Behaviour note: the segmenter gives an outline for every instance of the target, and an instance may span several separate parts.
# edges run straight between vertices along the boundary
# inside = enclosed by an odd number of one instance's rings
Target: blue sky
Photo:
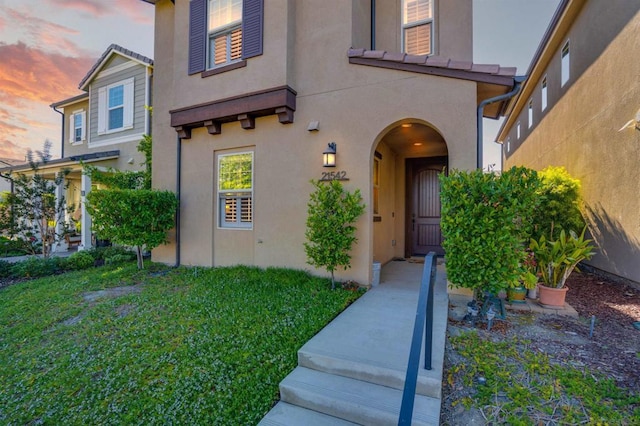
[[[48,106],[52,103],[79,94],[78,84],[85,74],[110,44],[115,43],[153,59],[153,6],[138,0],[0,0],[0,157],[23,159],[28,148],[40,149],[46,138],[54,142],[53,155],[59,157],[61,117]],[[468,0],[474,2],[474,63],[494,63],[506,66],[518,66],[518,74],[524,74],[555,9],[560,0]],[[492,142],[500,123],[485,119],[485,164],[499,163],[499,147]]]

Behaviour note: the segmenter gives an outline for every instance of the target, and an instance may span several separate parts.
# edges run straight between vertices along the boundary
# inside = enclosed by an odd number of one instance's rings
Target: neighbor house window
[[[511,148],[511,142],[509,137],[507,138],[506,151],[509,152],[510,152]]]
[[[530,100],[528,104],[528,128],[532,128],[531,127],[533,123],[533,100]]]
[[[98,134],[110,133],[129,129],[133,127],[133,118],[134,77],[132,78],[103,87],[98,89]]]
[[[561,86],[563,86],[568,82],[570,74],[570,60],[569,41],[567,41],[563,47],[561,53]]]
[[[246,153],[227,154],[218,156],[218,185],[219,207],[219,225],[223,228],[251,228],[253,221],[253,152],[244,152]]]
[[[417,55],[432,55],[433,14],[433,0],[403,0],[402,9],[402,31],[403,49],[405,53]]]
[[[541,111],[545,110],[547,106],[548,97],[547,86],[547,77],[545,76],[542,81],[541,90]]]
[[[243,4],[242,0],[209,0],[208,5],[208,34],[209,54],[208,58],[210,68],[230,63],[241,59],[242,49],[242,8]]]
[[[85,123],[86,119],[86,115],[85,111],[76,111],[70,116],[70,120],[69,141],[72,143],[81,143],[86,137],[86,128]]]
[[[516,135],[517,139],[520,139],[521,131],[520,121],[519,123],[518,121],[516,128]]]

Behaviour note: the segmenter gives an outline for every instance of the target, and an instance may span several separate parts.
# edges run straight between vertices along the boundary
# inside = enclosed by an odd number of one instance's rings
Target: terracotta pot
[[[566,286],[559,289],[555,288],[547,287],[543,285],[539,285],[538,289],[539,293],[539,302],[543,305],[558,307],[564,307],[566,294],[568,290]]]

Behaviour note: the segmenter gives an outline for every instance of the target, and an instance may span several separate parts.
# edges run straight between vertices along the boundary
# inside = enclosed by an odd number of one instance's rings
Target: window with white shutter
[[[433,0],[403,0],[402,9],[402,33],[403,51],[408,54],[421,55],[431,55],[433,52]]]
[[[98,89],[98,135],[103,134],[121,131],[133,128],[134,122],[134,113],[133,109],[134,95],[134,84],[135,80],[132,76],[132,78],[103,87]]]
[[[218,155],[218,169],[217,173],[218,179],[219,219],[219,226],[222,228],[251,228],[253,223],[253,152],[243,152],[241,153]]]
[[[86,138],[86,112],[82,110],[78,110],[80,111],[75,111],[69,116],[70,120],[69,129],[69,142],[77,144],[83,142]]]

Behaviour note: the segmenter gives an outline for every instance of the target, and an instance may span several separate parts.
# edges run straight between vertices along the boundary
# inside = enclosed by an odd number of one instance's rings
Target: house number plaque
[[[335,180],[344,181],[348,181],[347,175],[346,171],[332,171],[330,172],[322,172],[322,176],[320,180],[321,181],[330,181]]]

